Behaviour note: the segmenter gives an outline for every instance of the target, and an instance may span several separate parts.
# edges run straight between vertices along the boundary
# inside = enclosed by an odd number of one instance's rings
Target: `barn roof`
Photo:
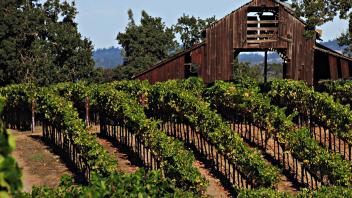
[[[146,70],[140,73],[133,76],[132,78],[135,78],[151,71],[159,67],[164,65],[164,64],[174,60],[188,53],[205,45],[205,44],[203,41],[202,43],[194,45],[194,46],[188,49],[184,50],[169,57],[157,63],[153,66]]]
[[[340,53],[325,46],[319,43],[316,43],[316,47],[315,45],[314,49],[324,53],[329,54],[333,56],[334,56],[347,60],[352,61],[352,58],[349,57],[344,55],[345,54]]]
[[[306,22],[301,18],[296,16],[295,14],[295,10],[290,4],[283,2],[279,0],[271,0],[274,2],[282,6],[283,6],[284,9],[290,14],[296,18],[301,22],[306,25]],[[251,4],[253,1],[254,0],[247,2],[249,3],[244,4],[236,9],[234,10],[230,13],[226,15],[222,18],[216,21],[213,25],[217,24],[219,21],[229,15],[233,14],[233,13],[238,11],[239,10],[240,10],[244,7],[251,5]]]

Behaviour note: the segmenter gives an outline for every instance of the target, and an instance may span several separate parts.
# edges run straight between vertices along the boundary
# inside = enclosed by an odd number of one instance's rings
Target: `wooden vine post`
[[[88,95],[85,99],[85,118],[86,124],[88,127],[90,123],[89,114],[89,99]]]
[[[31,132],[34,133],[35,127],[35,102],[36,101],[32,100],[31,107]]]

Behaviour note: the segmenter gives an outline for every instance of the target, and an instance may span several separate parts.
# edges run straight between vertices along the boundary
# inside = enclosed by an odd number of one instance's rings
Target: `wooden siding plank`
[[[342,77],[345,78],[349,78],[350,76],[349,65],[348,61],[341,59],[341,63]]]
[[[330,77],[332,80],[336,80],[338,79],[337,64],[337,58],[331,55],[329,55],[329,61],[330,73]]]

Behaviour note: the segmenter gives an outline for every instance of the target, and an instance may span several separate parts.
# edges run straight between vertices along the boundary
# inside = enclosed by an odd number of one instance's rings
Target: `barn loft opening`
[[[278,10],[275,6],[275,8],[254,8],[254,7],[250,9],[247,15],[247,43],[250,44],[258,44],[268,42],[273,42],[277,41],[278,37],[278,26],[279,22],[278,17]]]

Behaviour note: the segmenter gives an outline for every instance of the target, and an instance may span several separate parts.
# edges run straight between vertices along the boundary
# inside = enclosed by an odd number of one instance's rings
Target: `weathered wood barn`
[[[274,51],[278,53],[283,60],[283,77],[298,80],[304,80],[312,85],[323,79],[340,79],[352,77],[352,59],[323,46],[316,41],[318,34],[313,38],[308,39],[303,35],[306,29],[306,25],[304,21],[294,16],[294,12],[288,5],[277,0],[253,0],[216,22],[209,28],[205,30],[205,42],[194,46],[163,61],[151,67],[147,70],[135,76],[135,79],[148,80],[152,83],[159,81],[165,81],[171,79],[183,79],[192,76],[200,76],[206,83],[210,83],[216,80],[223,80],[228,81],[233,79],[233,62],[240,52],[252,52],[263,51],[266,55],[265,62],[267,62],[267,52]],[[264,72],[266,77],[267,68],[267,64],[265,64]]]

